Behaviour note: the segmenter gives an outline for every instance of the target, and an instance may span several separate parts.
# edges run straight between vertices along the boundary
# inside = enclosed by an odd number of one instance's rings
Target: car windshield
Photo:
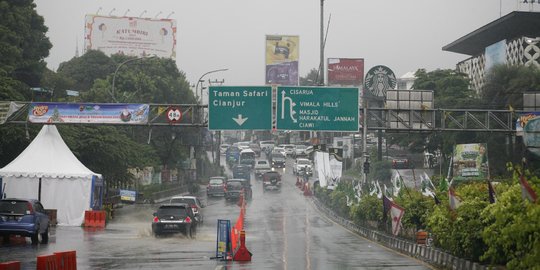
[[[223,183],[224,182],[223,179],[210,179],[209,183],[214,185],[218,185]]]
[[[23,215],[27,213],[28,207],[28,202],[24,201],[15,201],[9,200],[11,201],[0,201],[0,213],[13,214],[21,214]]]
[[[186,209],[185,206],[162,206],[158,209],[157,214],[158,216],[169,215],[181,215],[185,216],[188,214]]]
[[[283,155],[278,153],[274,153],[273,155],[272,153],[272,158],[284,158],[284,156]]]
[[[172,198],[170,201],[170,203],[180,203],[193,204],[195,203],[195,199],[191,198]]]
[[[307,147],[303,145],[298,145],[297,144],[296,149],[306,149]]]
[[[265,161],[258,161],[257,164],[260,165],[266,165],[269,163]]]

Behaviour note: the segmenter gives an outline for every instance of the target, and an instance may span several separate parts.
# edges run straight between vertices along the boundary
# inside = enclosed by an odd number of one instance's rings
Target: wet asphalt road
[[[196,239],[189,239],[181,235],[157,238],[151,234],[151,221],[156,205],[131,205],[118,210],[115,219],[103,230],[88,230],[78,227],[59,227],[51,231],[50,243],[31,246],[28,239],[25,243],[12,243],[0,246],[0,261],[18,260],[22,262],[23,269],[36,269],[36,256],[50,254],[57,251],[76,250],[78,269],[292,269],[431,269],[420,261],[399,254],[360,237],[327,219],[315,209],[309,199],[303,196],[296,186],[291,167],[293,161],[289,158],[287,168],[283,173],[283,187],[281,191],[263,192],[261,181],[252,179],[253,191],[253,198],[247,205],[245,224],[247,248],[254,254],[251,262],[224,262],[211,259],[215,255],[216,245],[216,227],[217,219],[230,219],[233,226],[239,214],[239,207],[234,203],[226,201],[222,198],[203,198],[205,222],[197,231]]]

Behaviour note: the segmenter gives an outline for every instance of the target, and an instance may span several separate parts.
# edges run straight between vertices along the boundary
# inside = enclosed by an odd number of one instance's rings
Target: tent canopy
[[[2,182],[2,192],[8,197],[15,198],[40,199],[46,209],[57,209],[57,220],[60,225],[69,225],[80,226],[84,219],[84,211],[100,205],[102,191],[100,189],[102,185],[101,175],[93,172],[84,166],[74,155],[62,139],[55,125],[45,125],[31,143],[16,159],[0,170],[0,178]]]
[[[18,177],[67,178],[87,178],[91,179],[93,175],[101,179],[101,175],[93,172],[83,165],[70,150],[61,137],[55,125],[45,125],[36,137],[31,143],[16,159],[0,170],[0,176],[5,177],[9,176]]]

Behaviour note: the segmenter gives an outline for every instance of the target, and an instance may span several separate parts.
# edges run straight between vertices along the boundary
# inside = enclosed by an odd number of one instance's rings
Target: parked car
[[[307,148],[307,146],[303,145],[296,145],[295,148],[295,150],[293,154],[293,157],[298,157],[307,156],[306,150]]]
[[[270,156],[270,160],[272,167],[277,168],[285,168],[286,160],[286,156],[279,152],[273,152]]]
[[[193,214],[195,219],[198,223],[203,223],[204,218],[203,214],[202,209],[204,206],[196,196],[175,196],[170,199],[169,203],[173,204],[184,203],[189,205],[192,209]]]
[[[256,178],[261,178],[264,173],[268,171],[271,171],[272,169],[269,162],[266,160],[257,160],[255,166],[254,171],[255,169],[255,174]]]
[[[281,175],[276,171],[268,171],[270,172],[266,172],[263,176],[263,191],[270,190],[268,189],[280,190],[281,188]]]
[[[156,237],[164,234],[177,233],[184,233],[187,237],[192,237],[196,234],[196,230],[198,223],[195,218],[195,216],[190,205],[185,203],[178,203],[176,204],[167,204],[161,205],[153,215],[152,226],[152,232]]]
[[[305,158],[298,158],[297,160],[296,158],[293,168],[293,173],[296,175],[298,175],[302,173],[306,173],[309,176],[312,171],[312,166],[311,161]]]
[[[39,237],[41,237],[41,243],[47,243],[49,238],[49,228],[50,222],[49,217],[40,201],[33,199],[21,199],[11,198],[0,200],[0,233],[3,237],[4,242],[10,241],[9,240],[10,235],[19,235],[25,237],[30,237],[32,244],[39,244]]]
[[[217,177],[212,177],[209,179],[209,183],[207,186],[207,196],[223,196],[225,195],[226,181],[226,177],[220,176],[215,176]]]
[[[250,181],[245,179],[229,179],[227,182],[225,197],[228,200],[238,199],[239,198],[241,193],[243,193],[245,199],[251,199],[252,197],[252,191]]]

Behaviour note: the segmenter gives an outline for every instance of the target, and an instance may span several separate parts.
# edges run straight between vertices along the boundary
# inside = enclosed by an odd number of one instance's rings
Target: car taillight
[[[184,221],[187,223],[191,223],[191,219],[188,215],[188,217],[186,217]]]
[[[27,204],[27,209],[26,214],[32,214],[33,212],[33,207],[31,203],[29,201]]]
[[[154,224],[155,223],[159,222],[159,218],[158,217],[154,217],[153,220]]]
[[[193,210],[195,213],[198,209],[197,205],[191,205],[192,210]]]

